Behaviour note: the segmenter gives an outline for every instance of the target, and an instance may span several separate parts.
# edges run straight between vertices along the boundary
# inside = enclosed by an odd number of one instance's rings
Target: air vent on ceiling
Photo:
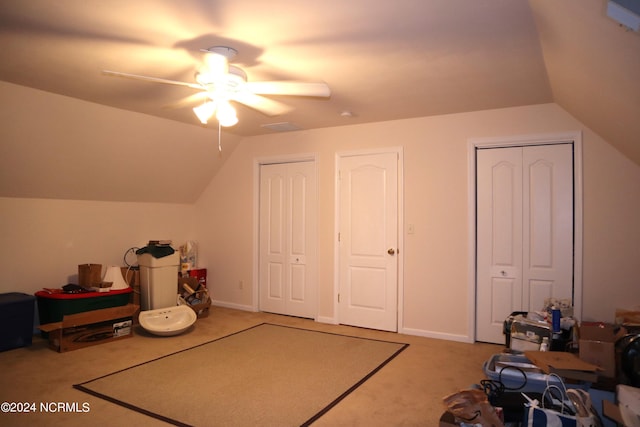
[[[640,31],[640,2],[636,0],[609,0],[607,6],[607,15],[625,27],[636,32]]]
[[[295,124],[288,122],[280,122],[278,123],[274,123],[261,125],[261,127],[269,129],[274,131],[281,132],[285,132],[292,131],[301,130],[302,128]]]

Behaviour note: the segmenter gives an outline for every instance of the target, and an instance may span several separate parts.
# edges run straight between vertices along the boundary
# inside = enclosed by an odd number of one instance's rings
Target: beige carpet
[[[408,344],[354,337],[265,323],[225,337],[79,384],[73,387],[112,402],[176,425],[273,426],[298,426],[311,424],[406,348]]]

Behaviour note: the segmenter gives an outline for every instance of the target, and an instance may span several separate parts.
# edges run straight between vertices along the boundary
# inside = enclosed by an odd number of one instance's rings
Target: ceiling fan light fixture
[[[229,70],[229,66],[228,59],[224,56],[218,53],[211,53],[204,56],[205,65],[202,70],[208,77],[214,79],[218,78],[227,74]]]
[[[219,121],[220,125],[224,127],[231,127],[238,123],[238,118],[234,116],[229,116],[231,117],[225,117],[224,119],[220,120]]]
[[[220,103],[217,109],[216,117],[222,127],[227,127],[233,126],[238,123],[238,120],[236,111],[230,103],[226,101]]]
[[[194,113],[198,118],[202,124],[207,124],[208,120],[212,117],[216,109],[216,104],[212,101],[208,101],[193,108]]]

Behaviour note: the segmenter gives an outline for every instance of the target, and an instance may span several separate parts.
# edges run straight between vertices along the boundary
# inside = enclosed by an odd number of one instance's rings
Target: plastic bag
[[[492,405],[488,401],[487,395],[481,390],[477,389],[470,389],[457,392],[443,398],[443,402],[447,410],[455,416],[459,420],[467,424],[478,425],[485,427],[503,427],[504,425]]]
[[[523,421],[523,427],[594,427],[598,426],[593,416],[581,417],[559,412],[553,409],[530,406],[525,412],[525,417]]]
[[[562,378],[554,374],[550,374],[559,380],[559,385],[553,385],[548,382],[542,397],[542,402],[540,403],[536,400],[531,401],[525,405],[527,407],[524,413],[523,427],[602,427],[602,422],[592,405],[588,392],[581,389],[573,389],[567,390]]]
[[[197,243],[194,241],[187,241],[184,245],[180,246],[179,251],[180,249],[181,274],[183,277],[187,276],[187,271],[197,268]]]

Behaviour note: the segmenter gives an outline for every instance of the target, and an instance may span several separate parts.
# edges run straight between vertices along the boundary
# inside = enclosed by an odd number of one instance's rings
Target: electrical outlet
[[[415,228],[414,224],[408,224],[407,229],[407,233],[410,234],[414,234],[415,232]]]
[[[244,284],[243,280],[240,280],[238,284],[238,286],[239,290],[243,290],[244,286]]]

